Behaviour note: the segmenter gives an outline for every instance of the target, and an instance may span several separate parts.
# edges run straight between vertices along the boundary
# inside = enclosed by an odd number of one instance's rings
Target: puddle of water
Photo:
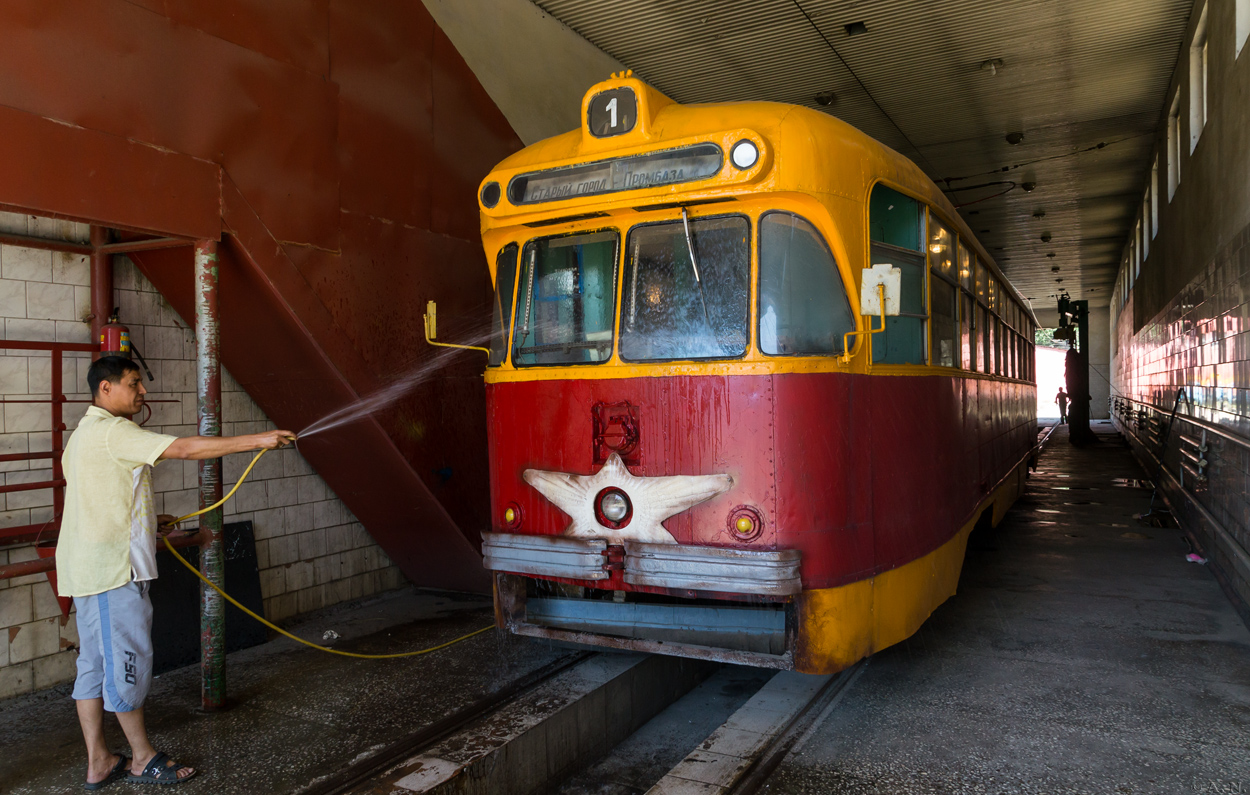
[[[1038,513],[1058,514],[1062,511],[1051,509],[1040,509],[1036,509]]]
[[[1092,501],[1074,501],[1064,503],[1064,505],[1076,506],[1087,505],[1100,505],[1103,503]]]
[[[1070,487],[1066,486],[1054,486],[1050,487],[1053,490],[1070,490]]]

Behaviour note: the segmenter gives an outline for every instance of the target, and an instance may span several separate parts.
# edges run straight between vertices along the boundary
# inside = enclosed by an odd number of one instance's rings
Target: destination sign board
[[[509,200],[516,205],[546,202],[689,182],[709,178],[720,172],[723,164],[723,152],[717,144],[705,143],[686,147],[518,175],[510,181],[508,189]]]

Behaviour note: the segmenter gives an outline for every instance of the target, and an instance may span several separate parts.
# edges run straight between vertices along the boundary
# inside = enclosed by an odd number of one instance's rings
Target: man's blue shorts
[[[76,679],[72,697],[76,700],[103,698],[105,709],[112,712],[130,712],[142,706],[150,689],[152,678],[153,649],[151,640],[152,608],[148,593],[150,581],[132,582],[108,591],[87,597],[74,597],[80,643]]]

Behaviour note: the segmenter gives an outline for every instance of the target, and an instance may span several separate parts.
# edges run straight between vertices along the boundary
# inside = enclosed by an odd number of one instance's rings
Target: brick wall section
[[[226,521],[252,520],[266,617],[277,622],[301,613],[399,586],[405,581],[399,571],[295,449],[267,453],[226,508]],[[196,433],[196,395],[193,332],[126,257],[114,258],[115,301],[135,343],[151,367],[155,381],[146,383],[150,399],[177,401],[152,404],[152,414],[143,427],[181,437]],[[0,245],[0,319],[6,339],[89,342],[89,270],[88,257]],[[44,574],[0,581],[0,699],[46,687],[73,679],[78,639],[74,614],[64,620]],[[50,449],[50,416],[47,404],[6,404],[0,407],[0,454]],[[182,515],[198,508],[197,462],[168,461],[156,466],[153,479],[158,512]],[[50,356],[0,354],[0,396],[7,398],[48,398],[50,386]],[[275,427],[231,377],[223,371],[223,433],[231,436]],[[46,521],[52,518],[52,494],[46,490],[0,494],[0,528]],[[87,226],[0,212],[0,231],[87,242]],[[86,400],[87,356],[68,357],[62,368],[67,398]],[[8,483],[50,479],[50,469],[32,468],[29,462],[0,463],[0,479]],[[251,459],[251,453],[226,457],[223,468],[228,489]],[[35,558],[33,546],[0,547],[0,564]],[[74,429],[87,404],[69,404],[65,412],[67,427]]]

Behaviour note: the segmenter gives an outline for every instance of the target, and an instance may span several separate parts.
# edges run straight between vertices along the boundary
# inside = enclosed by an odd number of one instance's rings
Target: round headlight
[[[736,143],[731,150],[731,160],[735,167],[741,170],[748,169],[755,165],[759,158],[759,151],[756,145],[750,140],[743,140]]]
[[[605,518],[612,522],[620,522],[629,514],[629,501],[623,492],[612,490],[603,495],[600,500],[600,511]]]
[[[501,189],[498,183],[493,181],[483,186],[480,196],[483,205],[488,209],[496,206],[501,198]]]

